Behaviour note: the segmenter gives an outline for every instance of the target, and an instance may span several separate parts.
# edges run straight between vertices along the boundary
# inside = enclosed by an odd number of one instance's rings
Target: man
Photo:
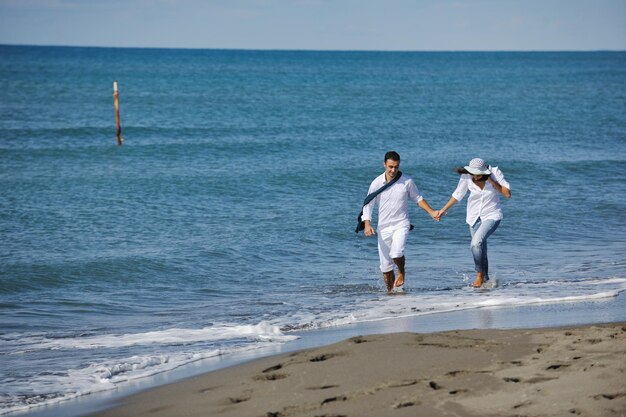
[[[363,207],[362,219],[365,225],[364,232],[366,237],[377,234],[371,224],[372,213],[376,203],[378,203],[378,247],[380,262],[380,267],[388,292],[392,292],[396,288],[403,287],[405,280],[405,260],[404,251],[407,237],[411,227],[408,212],[408,201],[411,200],[428,213],[435,220],[439,220],[438,212],[432,209],[427,202],[420,194],[413,180],[408,176],[400,174],[396,182]],[[394,151],[390,151],[385,154],[384,161],[385,172],[372,181],[367,194],[371,194],[398,176],[400,164],[400,155]],[[398,272],[396,279],[393,266],[397,267]]]

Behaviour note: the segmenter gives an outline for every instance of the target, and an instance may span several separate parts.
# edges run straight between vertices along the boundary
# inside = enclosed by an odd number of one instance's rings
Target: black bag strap
[[[368,204],[381,193],[390,187],[402,177],[402,172],[398,171],[397,175],[390,181],[366,197],[363,204],[363,207]],[[358,223],[354,233],[357,233],[365,228],[364,221],[361,220],[363,212],[362,208],[358,216]]]

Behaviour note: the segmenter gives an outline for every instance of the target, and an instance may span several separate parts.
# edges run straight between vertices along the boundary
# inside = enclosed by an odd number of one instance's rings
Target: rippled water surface
[[[479,308],[610,299],[626,289],[626,167],[626,53],[418,53],[165,50],[0,46],[0,386],[0,413],[102,390],[200,359],[291,340],[293,331],[392,317]],[[406,297],[387,297],[382,289],[375,241],[354,233],[356,217],[371,180],[382,171],[382,155],[392,148],[402,155],[402,172],[413,177],[431,206],[440,207],[447,201],[458,179],[451,169],[478,155],[502,169],[512,186],[513,198],[504,202],[505,219],[490,240],[490,266],[501,287],[483,294],[467,289],[473,268],[462,203],[438,225],[417,208],[411,211],[414,229],[408,242]],[[116,147],[112,81],[119,80],[124,146]]]

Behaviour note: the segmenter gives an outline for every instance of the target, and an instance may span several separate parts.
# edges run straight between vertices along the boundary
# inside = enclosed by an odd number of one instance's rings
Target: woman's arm
[[[495,189],[507,198],[511,197],[510,185],[506,180],[501,170],[497,167],[490,167],[492,171],[492,174],[489,178],[489,180]]]
[[[496,190],[501,193],[504,197],[509,198],[511,197],[511,190],[506,187],[501,185],[491,176],[490,175],[489,180],[489,181]]]
[[[439,210],[439,217],[444,216],[449,209],[455,204],[459,201],[463,199],[468,190],[468,182],[470,181],[468,175],[461,175],[458,183],[456,188],[448,202]]]
[[[440,217],[446,214],[447,210],[459,201],[456,198],[452,197],[451,197],[447,203],[439,210],[439,215]]]

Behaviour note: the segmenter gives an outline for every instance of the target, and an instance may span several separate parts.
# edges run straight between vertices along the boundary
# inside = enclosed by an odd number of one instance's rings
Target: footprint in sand
[[[404,408],[413,406],[421,404],[418,402],[412,401],[408,401],[406,402],[402,402],[394,405],[393,408],[396,409]]]
[[[617,398],[624,397],[626,396],[626,392],[622,393],[610,394],[603,394],[595,395],[593,398],[597,400],[604,399],[612,400]]]
[[[343,401],[347,401],[347,397],[345,396],[337,396],[335,397],[331,397],[323,400],[321,404],[322,405],[324,405],[332,402]]]
[[[524,402],[516,404],[511,408],[516,409],[521,408],[532,404],[532,401],[524,401]]]
[[[237,404],[248,401],[251,398],[245,397],[229,397],[227,400],[228,403],[233,404]]]
[[[451,371],[446,374],[446,375],[454,377],[458,375],[459,374],[463,374],[468,372],[469,371],[459,370],[454,370],[456,371]]]
[[[491,374],[492,372],[493,371],[483,370],[454,370],[456,371],[451,371],[446,373],[447,376],[451,376],[454,377],[460,374]]]
[[[438,390],[442,388],[442,386],[441,386],[435,382],[430,380],[429,385],[433,390]]]
[[[254,380],[261,381],[273,381],[283,379],[288,377],[288,375],[286,374],[274,373],[275,374],[258,375],[254,377]]]
[[[415,379],[406,379],[408,380],[390,381],[388,383],[384,384],[384,387],[389,388],[397,388],[409,386],[417,384],[418,381]]]
[[[558,377],[545,377],[537,376],[539,377],[534,377],[529,379],[524,382],[531,384],[532,384],[550,381],[553,380],[558,379]]]
[[[557,370],[563,368],[569,367],[571,365],[565,364],[554,364],[547,367],[546,370]]]
[[[325,361],[334,357],[339,356],[341,355],[337,354],[334,354],[330,353],[332,354],[322,354],[309,359],[310,362],[320,362]]]
[[[282,369],[283,365],[281,364],[277,364],[277,365],[267,368],[266,369],[262,371],[262,373],[266,373],[274,371],[281,369]]]
[[[323,386],[309,387],[306,389],[311,390],[324,390],[328,389],[337,388],[340,386],[338,385],[325,385]]]
[[[455,395],[468,392],[470,391],[467,389],[456,389],[458,390],[453,390],[448,393],[451,395]]]
[[[222,386],[210,386],[212,387],[208,387],[198,390],[198,393],[203,394],[214,390],[221,387]]]

